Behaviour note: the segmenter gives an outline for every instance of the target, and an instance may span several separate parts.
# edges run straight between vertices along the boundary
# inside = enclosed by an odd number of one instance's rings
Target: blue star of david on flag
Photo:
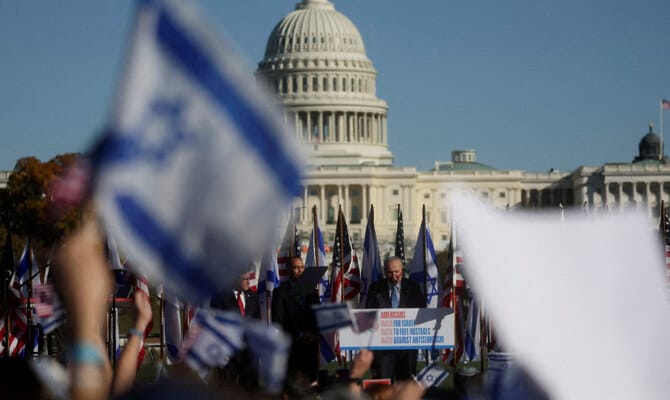
[[[255,79],[231,51],[231,47],[192,9],[192,3],[173,0],[140,1],[128,58],[113,110],[103,137],[93,151],[95,205],[107,228],[136,271],[184,300],[196,303],[225,287],[233,285],[237,277],[257,257],[258,243],[272,243],[281,219],[294,196],[299,194],[304,161],[297,138],[288,131],[269,97],[258,88]]]

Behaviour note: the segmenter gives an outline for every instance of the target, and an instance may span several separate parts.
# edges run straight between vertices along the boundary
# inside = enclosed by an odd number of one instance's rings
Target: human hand
[[[393,385],[393,398],[396,399],[411,400],[415,399],[420,400],[425,392],[425,389],[414,380],[408,380],[404,381],[398,382]]]
[[[356,379],[362,378],[369,369],[371,365],[374,358],[374,355],[372,351],[365,349],[361,349],[356,357],[353,361],[350,371],[350,377]]]
[[[134,327],[142,332],[144,332],[146,328],[152,320],[153,316],[151,304],[150,300],[143,291],[135,291],[134,296],[135,325]]]

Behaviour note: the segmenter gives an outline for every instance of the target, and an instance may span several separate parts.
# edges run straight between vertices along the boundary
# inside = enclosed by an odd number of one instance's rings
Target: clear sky
[[[362,34],[369,58],[378,71],[377,95],[389,104],[389,141],[396,165],[430,169],[435,160],[449,160],[453,149],[477,149],[479,161],[500,169],[521,169],[540,172],[553,168],[569,171],[581,165],[599,166],[606,162],[629,162],[637,153],[637,145],[651,121],[659,134],[659,99],[670,99],[670,0],[525,0],[419,0],[334,0],[335,8],[351,19]],[[17,158],[33,154],[44,161],[60,153],[85,150],[104,124],[120,71],[135,2],[128,0],[99,1],[0,0],[0,170],[12,169]],[[296,0],[196,0],[215,28],[235,43],[252,71],[263,56],[266,41],[274,25],[295,7]],[[665,137],[670,138],[670,111],[665,112]]]

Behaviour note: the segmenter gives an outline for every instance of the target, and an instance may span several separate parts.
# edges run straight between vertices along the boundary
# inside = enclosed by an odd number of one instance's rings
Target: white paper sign
[[[454,347],[454,317],[452,309],[440,308],[435,309],[419,308],[389,308],[377,310],[377,321],[374,328],[360,333],[355,333],[350,327],[339,330],[341,350],[356,350],[362,348],[373,350],[398,349],[441,349]],[[352,310],[353,315],[360,312],[373,311],[369,309]]]

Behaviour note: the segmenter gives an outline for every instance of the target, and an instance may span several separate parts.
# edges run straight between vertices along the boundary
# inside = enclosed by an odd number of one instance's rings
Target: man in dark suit
[[[272,321],[279,324],[284,332],[291,336],[292,342],[288,365],[289,376],[296,377],[296,374],[302,374],[312,382],[316,381],[318,368],[319,330],[311,305],[320,303],[318,293],[315,288],[307,288],[299,287],[296,283],[304,271],[304,263],[300,257],[293,257],[290,261],[289,278],[273,291],[272,302]]]
[[[384,270],[385,278],[374,283],[369,289],[366,302],[366,308],[420,308],[425,307],[425,300],[417,283],[408,279],[404,279],[402,262],[399,257],[389,257],[384,264]],[[396,381],[409,379],[416,374],[416,368],[417,350],[386,350],[382,351],[375,351],[372,367],[373,378],[390,378]]]
[[[238,313],[245,318],[260,320],[261,316],[260,311],[260,305],[257,294],[250,289],[250,285],[251,273],[245,273],[240,275],[238,285],[233,289],[226,290],[212,297],[211,303],[211,307]],[[259,375],[257,367],[258,362],[253,355],[248,349],[244,349],[231,358],[229,362],[224,368],[216,370],[216,376],[224,383],[233,383],[238,384],[247,389],[252,390],[258,388],[258,383]]]

